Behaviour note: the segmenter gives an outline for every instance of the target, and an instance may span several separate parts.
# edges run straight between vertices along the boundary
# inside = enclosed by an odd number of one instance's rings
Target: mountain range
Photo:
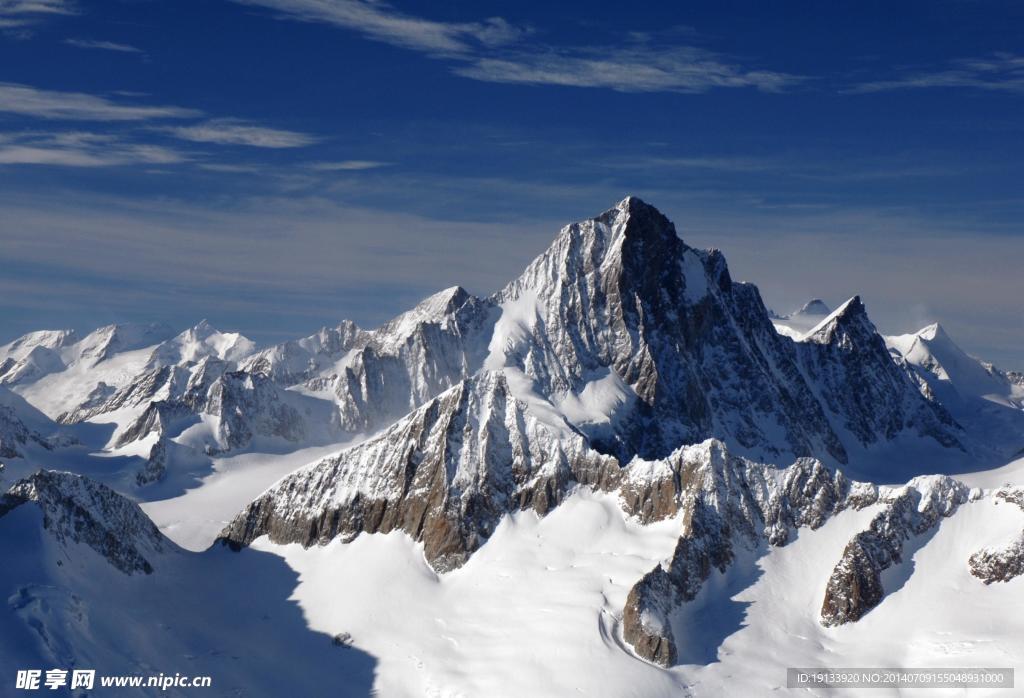
[[[992,608],[1018,608],[1024,566],[1024,378],[967,355],[938,324],[901,336],[881,336],[857,295],[832,310],[817,298],[786,317],[770,312],[753,284],[733,280],[721,251],[690,248],[658,209],[632,196],[595,218],[566,226],[521,275],[492,295],[480,298],[457,286],[436,293],[376,330],[349,322],[267,348],[203,322],[178,334],[160,325],[113,325],[82,336],[70,331],[37,331],[0,347],[0,429],[2,550],[16,562],[2,577],[18,640],[0,645],[7,660],[78,664],[88,659],[122,673],[177,670],[186,654],[245,695],[274,695],[297,671],[330,671],[345,694],[565,695],[558,687],[592,692],[627,686],[636,694],[754,695],[785,687],[785,666],[870,665],[877,653],[899,652],[902,659],[997,666],[1022,647],[1020,620],[997,631],[978,629]],[[193,602],[200,611],[163,616],[162,640],[119,646],[145,631],[131,618],[164,597],[171,608]],[[959,609],[905,630],[920,608],[956,599]],[[259,660],[275,654],[296,658],[271,680]],[[495,635],[515,623],[533,651]],[[113,607],[92,576],[130,601]],[[573,673],[546,685],[535,675],[559,671]],[[223,670],[219,652],[242,658]],[[764,671],[737,678],[745,662]],[[764,643],[780,646],[774,666]],[[952,627],[967,640],[942,640]]]

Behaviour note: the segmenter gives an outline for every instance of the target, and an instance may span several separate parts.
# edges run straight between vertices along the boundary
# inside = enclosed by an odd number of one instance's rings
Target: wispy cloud
[[[185,118],[202,116],[200,111],[172,106],[148,106],[118,103],[100,96],[83,93],[46,90],[13,83],[0,83],[0,112],[55,120],[106,121],[138,121],[165,118]]]
[[[622,45],[553,47],[525,41],[533,32],[499,17],[468,23],[440,22],[402,13],[387,3],[375,0],[234,0],[239,3],[275,9],[284,18],[329,24],[359,32],[370,38],[454,62],[453,72],[463,77],[487,82],[603,88],[624,92],[703,92],[716,88],[753,88],[766,92],[777,92],[805,80],[799,76],[775,71],[746,68],[714,52],[698,47],[659,43],[652,34],[625,32]],[[682,37],[678,32],[671,32],[673,41]]]
[[[68,0],[0,0],[0,28],[18,28],[39,22],[47,17],[76,14],[74,4]]]
[[[964,59],[952,61],[938,69],[912,71],[890,79],[865,82],[852,87],[846,92],[859,93],[866,93],[904,89],[942,88],[970,88],[986,90],[1014,92],[1024,92],[1024,57],[1007,53],[997,53],[988,57]]]
[[[78,48],[89,49],[95,49],[127,53],[144,53],[141,49],[130,45],[100,40],[69,38],[64,41],[64,43]]]
[[[493,17],[479,22],[453,23],[434,21],[402,13],[386,3],[373,0],[234,0],[241,4],[264,7],[278,11],[283,16],[309,22],[321,22],[359,31],[374,39],[406,48],[443,54],[464,53],[472,50],[476,45],[493,46],[510,43],[524,34],[526,30],[512,25],[500,17]]]
[[[130,165],[161,165],[181,163],[187,160],[187,156],[173,149],[157,145],[127,142],[113,135],[74,131],[54,133],[0,134],[0,165],[43,165],[73,167],[106,167]]]
[[[565,50],[517,51],[501,57],[480,57],[467,64],[456,67],[453,72],[464,77],[490,82],[606,88],[622,92],[669,92],[700,93],[715,88],[731,88],[750,87],[766,92],[777,92],[802,81],[802,77],[774,71],[748,70],[704,49],[692,47],[657,47],[637,45],[632,47],[604,49],[578,48]]]
[[[179,139],[196,142],[226,145],[240,145],[254,147],[277,149],[303,147],[317,142],[317,138],[308,134],[292,131],[257,126],[235,119],[214,119],[203,123],[186,126],[161,128]]]
[[[334,162],[317,162],[309,165],[310,169],[323,172],[340,171],[354,171],[374,169],[388,166],[390,163],[377,161],[361,160],[346,160]]]

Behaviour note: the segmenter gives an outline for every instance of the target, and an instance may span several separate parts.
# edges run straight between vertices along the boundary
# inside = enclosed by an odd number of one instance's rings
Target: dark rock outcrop
[[[947,477],[932,476],[917,479],[901,491],[886,499],[887,505],[883,511],[876,515],[866,530],[856,535],[847,545],[841,559],[834,569],[827,583],[821,614],[821,623],[826,626],[834,626],[857,621],[881,602],[884,596],[881,574],[886,569],[901,562],[904,543],[913,537],[922,535],[937,525],[941,517],[949,517],[967,499],[968,489],[962,483]]]
[[[152,561],[157,555],[170,550],[172,546],[137,505],[105,486],[78,475],[53,471],[40,471],[15,483],[0,499],[0,519],[18,507],[30,504],[37,506],[42,512],[44,529],[62,546],[85,544],[125,574],[143,573],[148,574],[153,571]]]
[[[672,468],[684,517],[683,530],[670,561],[649,571],[629,592],[623,616],[623,636],[639,656],[667,667],[676,662],[677,642],[671,623],[672,612],[680,605],[694,599],[713,571],[724,572],[735,560],[737,548],[755,550],[764,543],[777,546],[787,544],[794,529],[804,527],[816,529],[837,512],[848,507],[860,508],[875,502],[878,493],[873,486],[853,482],[812,459],[801,459],[776,475],[774,467],[731,456],[721,443],[713,440],[700,445],[681,449],[665,460],[679,465]]]
[[[432,566],[441,571],[458,567],[488,538],[504,513],[527,507],[544,514],[559,503],[576,484],[608,489],[615,486],[620,471],[618,461],[588,449],[582,436],[573,432],[567,425],[541,422],[510,394],[504,375],[495,373],[464,381],[432,400],[376,438],[289,475],[246,508],[222,533],[222,540],[236,546],[246,545],[265,534],[278,543],[323,544],[339,536],[348,538],[361,532],[388,532],[399,528],[424,544],[425,554]]]
[[[996,582],[1006,582],[1024,574],[1024,529],[1018,536],[1004,547],[993,549],[981,549],[970,556],[968,563],[971,573],[987,585]],[[1024,488],[1003,487],[994,494],[995,498],[1017,506],[1024,512]]]

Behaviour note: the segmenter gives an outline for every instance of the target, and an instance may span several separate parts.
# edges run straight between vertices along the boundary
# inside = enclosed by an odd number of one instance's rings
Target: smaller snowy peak
[[[319,373],[330,368],[360,341],[365,339],[367,333],[351,321],[345,320],[334,328],[323,327],[314,334],[298,340],[291,340],[268,347],[252,355],[241,364],[240,369],[270,378],[284,386],[292,386],[314,378]]]
[[[805,335],[804,340],[824,344],[830,344],[838,337],[842,339],[852,339],[857,336],[874,336],[877,332],[869,318],[865,307],[859,296],[853,296],[822,320]]]
[[[1024,391],[1014,384],[1008,375],[997,368],[970,355],[959,346],[939,323],[934,323],[912,334],[885,337],[885,341],[890,350],[904,359],[923,379],[943,402],[957,409],[962,401],[980,398],[1009,407],[1014,408],[1024,399]]]
[[[51,350],[58,350],[77,341],[77,333],[71,329],[62,330],[46,330],[30,332],[16,339],[0,348],[0,360],[7,358],[20,358],[26,355],[34,348],[39,347]]]
[[[819,316],[827,316],[832,312],[826,303],[820,299],[815,298],[806,303],[792,315],[796,317]]]
[[[474,297],[460,286],[454,286],[443,290],[428,297],[419,303],[412,309],[394,318],[376,331],[377,335],[398,338],[405,338],[411,334],[422,324],[443,322],[445,318],[453,314]]]
[[[62,371],[65,367],[58,350],[41,345],[34,345],[18,357],[10,356],[0,362],[0,383],[11,386],[21,384],[29,383],[49,374]]]
[[[0,458],[14,458],[23,457],[25,447],[33,443],[48,450],[53,446],[51,439],[58,431],[57,425],[21,397],[0,384]]]
[[[184,363],[193,363],[207,357],[213,357],[227,361],[238,361],[253,353],[256,347],[252,341],[238,333],[222,333],[204,319],[195,326],[160,344],[153,352],[148,363],[149,368]]]
[[[82,476],[64,472],[42,470],[15,483],[0,499],[0,521],[13,510],[30,503],[38,506],[43,516],[43,527],[70,557],[75,544],[87,545],[121,571],[129,575],[139,572],[149,574],[154,570],[151,562],[157,555],[172,550],[173,546],[137,505],[107,487]]]
[[[934,323],[927,326],[918,332],[916,336],[929,341],[933,341],[952,342],[945,330],[939,323]]]
[[[74,350],[78,361],[91,359],[97,362],[108,359],[118,353],[153,346],[169,339],[173,336],[173,330],[167,325],[160,323],[139,324],[133,323],[107,325],[95,330],[74,344]]]

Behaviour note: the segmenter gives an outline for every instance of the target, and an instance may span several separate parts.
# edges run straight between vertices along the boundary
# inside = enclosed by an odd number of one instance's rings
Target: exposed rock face
[[[189,378],[189,371],[183,366],[164,366],[145,372],[120,390],[113,390],[103,382],[91,393],[88,399],[74,410],[61,414],[56,420],[61,423],[68,424],[79,423],[95,416],[126,407],[139,405],[152,400],[173,398],[181,395]]]
[[[0,458],[16,458],[22,456],[22,449],[29,440],[36,440],[41,443],[45,443],[41,438],[25,426],[11,408],[0,404]]]
[[[976,552],[969,557],[969,567],[972,574],[987,584],[995,582],[1007,582],[1014,578],[1024,574],[1024,530],[1018,537],[1005,547],[998,549],[983,549]]]
[[[280,543],[323,544],[338,536],[401,529],[424,543],[427,560],[438,570],[449,570],[462,564],[490,535],[502,514],[520,508],[533,508],[543,514],[558,503],[575,483],[607,488],[613,486],[620,470],[617,461],[587,449],[583,438],[566,425],[543,423],[527,411],[526,406],[512,396],[502,373],[487,373],[456,385],[387,430],[381,436],[289,475],[246,508],[221,534],[226,542],[244,546],[263,534]]]
[[[176,401],[160,400],[150,403],[143,413],[123,430],[115,443],[117,448],[145,437],[151,433],[155,433],[160,436],[164,436],[176,421],[189,418],[193,415],[193,411],[184,403]]]
[[[281,389],[266,378],[240,371],[226,373],[216,380],[210,388],[202,412],[220,418],[218,422],[218,439],[224,450],[243,447],[249,444],[255,434],[280,437],[296,443],[305,437],[306,427],[303,416],[295,407],[284,400]]]
[[[950,516],[967,499],[968,490],[965,485],[948,477],[931,476],[916,479],[900,491],[885,496],[886,507],[872,521],[868,528],[854,537],[847,545],[827,584],[821,615],[822,625],[834,626],[856,621],[878,605],[884,597],[881,575],[882,571],[901,562],[904,543],[912,537],[919,536],[936,526],[941,518]]]
[[[163,480],[166,474],[168,453],[168,442],[166,438],[159,438],[151,448],[146,463],[136,474],[136,483],[140,486],[142,486]]]
[[[0,458],[14,458],[23,457],[25,445],[34,444],[50,450],[55,443],[60,444],[64,437],[49,439],[51,428],[56,426],[21,398],[13,393],[0,384]]]
[[[328,387],[337,402],[342,424],[347,431],[365,432],[393,422],[477,371],[486,353],[486,340],[494,319],[493,309],[489,302],[474,297],[460,287],[453,287],[427,298],[412,310],[399,316],[377,330],[358,335],[337,372],[311,382],[310,387]]]
[[[959,427],[942,406],[922,398],[919,390],[913,390],[906,371],[893,358],[871,322],[859,297],[854,297],[834,312],[797,344],[805,371],[829,412],[864,446],[894,438],[905,430],[934,439],[945,447],[963,448],[959,440]]]
[[[622,386],[623,399],[609,422],[582,426],[598,449],[628,461],[634,455],[649,459],[665,457],[680,445],[716,436],[739,448],[769,455],[823,453],[845,462],[846,452],[800,372],[792,343],[777,336],[755,286],[732,281],[722,254],[691,249],[677,237],[674,226],[654,208],[632,197],[598,218],[566,227],[549,249],[528,267],[524,274],[494,298],[502,308],[487,364],[488,368],[508,367],[524,374],[541,394],[558,401],[583,399],[597,377]]]
[[[995,549],[982,549],[971,555],[968,562],[971,573],[987,585],[996,582],[1006,582],[1024,573],[1024,529],[1021,534],[1004,547]],[[994,494],[995,498],[1014,504],[1024,511],[1024,488],[1003,487]]]
[[[779,546],[788,543],[792,530],[800,527],[819,528],[830,516],[847,507],[861,508],[877,500],[877,490],[871,485],[852,482],[813,459],[801,459],[783,471],[730,455],[721,443],[714,440],[681,449],[668,458],[684,516],[683,530],[670,561],[653,569],[635,585],[628,596],[623,618],[624,637],[641,657],[667,667],[676,662],[677,644],[671,626],[671,613],[681,604],[693,600],[714,570],[724,572],[735,558],[737,546],[753,551],[763,543]]]
[[[43,527],[62,545],[85,544],[108,560],[114,567],[129,575],[139,572],[149,574],[154,570],[151,561],[159,554],[171,549],[171,545],[138,506],[106,487],[81,476],[53,471],[40,471],[15,483],[0,499],[0,519],[15,508],[31,503],[38,506],[43,515]]]

